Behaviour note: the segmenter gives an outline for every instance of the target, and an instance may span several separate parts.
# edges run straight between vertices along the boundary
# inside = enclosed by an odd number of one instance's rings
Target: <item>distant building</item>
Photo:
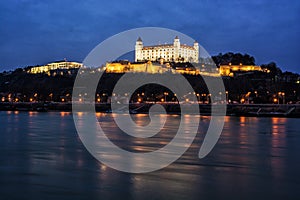
[[[50,71],[59,70],[67,70],[76,69],[81,67],[84,65],[81,63],[75,62],[61,61],[57,61],[59,62],[55,62],[40,66],[35,66],[30,68],[28,72],[33,74],[42,73],[50,73]]]
[[[142,73],[159,74],[168,73],[179,74],[200,75],[198,74],[209,76],[220,77],[219,72],[215,71],[216,72],[208,71],[200,71],[200,69],[197,65],[189,63],[182,63],[180,62],[176,63],[172,62],[168,63],[168,62],[164,63],[160,62],[161,63],[148,61],[146,62],[139,62],[131,63],[128,61],[125,62],[123,61],[121,62],[116,62],[106,63],[105,68],[105,72],[110,73]]]
[[[136,42],[135,49],[135,60],[136,62],[143,61],[160,61],[161,59],[166,62],[192,62],[197,63],[200,61],[198,60],[199,54],[199,46],[198,42],[194,42],[193,46],[186,45],[184,44],[180,44],[180,40],[177,35],[174,40],[173,44],[167,44],[148,46],[143,46],[143,43],[141,38],[139,37]]]
[[[219,74],[222,76],[231,76],[231,77],[238,73],[243,73],[259,71],[263,71],[261,67],[260,66],[248,65],[241,65],[243,64],[237,65],[231,65],[229,62],[229,65],[220,65],[219,70]]]
[[[106,67],[105,68],[107,73],[124,73],[128,72],[137,73],[149,73],[153,74],[160,73],[164,73],[168,71],[174,73],[175,71],[170,67],[169,63],[162,65],[157,64],[150,61],[142,63],[135,63],[125,62],[119,63],[121,62],[106,63]]]

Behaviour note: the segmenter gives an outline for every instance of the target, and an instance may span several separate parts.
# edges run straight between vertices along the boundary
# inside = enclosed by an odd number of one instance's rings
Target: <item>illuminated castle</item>
[[[168,62],[186,62],[197,63],[200,61],[198,60],[199,54],[199,46],[198,42],[194,42],[193,46],[186,45],[184,44],[180,44],[180,41],[177,35],[174,40],[173,44],[154,45],[152,46],[143,46],[143,43],[141,38],[139,37],[136,42],[135,49],[135,60],[136,62],[141,61],[157,61],[162,60]]]
[[[260,66],[250,65],[243,65],[241,62],[240,65],[232,65],[230,62],[229,65],[220,65],[219,70],[220,75],[223,76],[229,76],[233,77],[235,74],[248,73],[248,72],[263,71],[269,73],[268,71],[264,71]]]

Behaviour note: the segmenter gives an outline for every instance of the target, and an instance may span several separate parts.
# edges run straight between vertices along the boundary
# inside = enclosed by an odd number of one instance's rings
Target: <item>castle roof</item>
[[[172,48],[173,46],[173,44],[161,44],[159,45],[154,45],[148,46],[144,46],[143,49],[152,49],[161,47],[168,48]]]
[[[137,41],[143,42],[142,41],[141,37],[138,37]]]
[[[143,49],[144,50],[150,49],[161,48],[174,48],[174,45],[172,44],[161,44],[159,45],[144,46]],[[182,48],[186,48],[194,50],[194,48],[195,47],[191,46],[185,44],[181,44],[180,47]]]
[[[185,44],[181,44],[180,47],[185,48],[193,49],[194,51],[194,47],[192,46],[190,46]]]

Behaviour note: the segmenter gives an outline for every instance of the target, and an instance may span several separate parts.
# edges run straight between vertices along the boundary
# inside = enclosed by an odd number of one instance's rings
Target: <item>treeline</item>
[[[225,65],[230,65],[228,64],[237,65],[241,65],[239,64],[248,65],[256,65],[255,60],[256,59],[252,56],[251,55],[238,53],[229,52],[224,54],[220,53],[218,55],[214,56],[212,56],[213,61],[215,62],[216,66]],[[267,64],[262,64],[260,68],[265,69],[269,71],[270,75],[274,76],[297,75],[299,75],[298,74],[286,71],[287,72],[282,72],[282,70],[277,65],[275,62],[271,62]]]
[[[237,65],[241,64],[246,65],[255,65],[255,59],[254,57],[247,54],[235,53],[229,52],[224,54],[220,53],[218,55],[214,56],[212,56],[213,61],[214,61],[217,66],[223,65],[227,65],[230,63],[233,65]]]

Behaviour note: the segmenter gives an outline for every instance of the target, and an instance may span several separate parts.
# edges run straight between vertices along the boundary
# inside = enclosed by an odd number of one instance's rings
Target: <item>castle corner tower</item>
[[[135,62],[140,61],[144,60],[143,59],[142,51],[143,49],[143,43],[141,37],[139,37],[136,42],[135,49]]]
[[[193,46],[195,50],[195,53],[193,57],[194,57],[193,60],[194,62],[198,63],[199,61],[199,44],[195,39]]]

